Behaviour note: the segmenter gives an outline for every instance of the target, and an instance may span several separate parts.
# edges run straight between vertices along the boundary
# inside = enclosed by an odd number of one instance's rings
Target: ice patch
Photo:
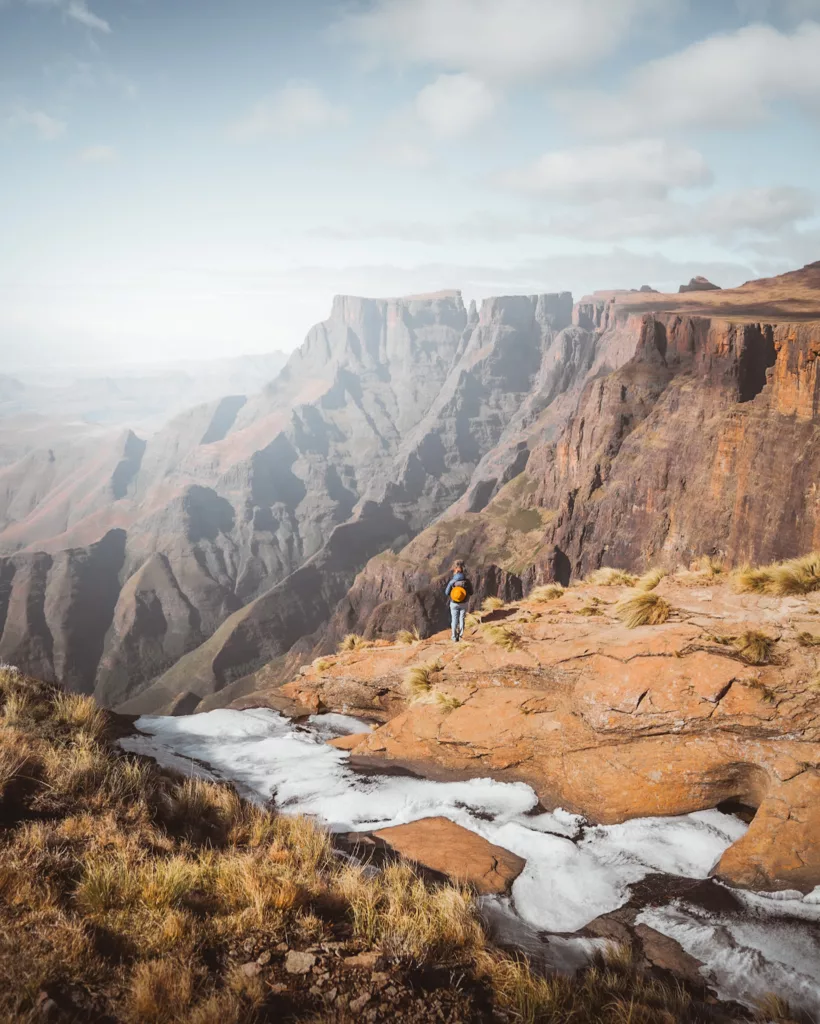
[[[246,711],[221,710],[188,717],[141,717],[135,725],[143,734],[120,741],[124,749],[152,756],[161,764],[189,773],[232,781],[245,796],[273,803],[284,812],[313,815],[333,831],[365,831],[441,815],[526,859],[526,867],[513,886],[510,899],[488,898],[481,903],[499,930],[542,945],[541,954],[556,970],[578,963],[599,947],[598,941],[549,937],[544,951],[544,932],[571,933],[627,902],[631,885],[653,873],[706,879],[725,850],[747,832],[746,824],[715,809],[674,818],[644,818],[612,826],[588,826],[582,818],[561,810],[535,813],[538,797],[528,785],[481,779],[452,783],[396,776],[361,775],[348,766],[349,755],[326,744],[327,737],[368,730],[368,724],[345,715],[311,716],[306,725],[297,725],[272,710],[258,709]],[[639,919],[676,940],[706,965],[724,997],[747,1001],[774,990],[815,1014],[820,1008],[820,886],[811,895],[734,893],[744,906],[743,912],[717,915],[678,903],[644,911]]]
[[[684,950],[705,964],[704,972],[723,999],[734,999],[750,1007],[763,996],[773,993],[787,1000],[794,1010],[801,1009],[816,1018],[820,1017],[820,933],[816,926],[819,908],[800,900],[773,900],[732,890],[746,905],[746,913],[713,913],[677,902],[669,906],[645,909],[636,919],[679,942]],[[805,916],[805,910],[810,907],[814,915]]]

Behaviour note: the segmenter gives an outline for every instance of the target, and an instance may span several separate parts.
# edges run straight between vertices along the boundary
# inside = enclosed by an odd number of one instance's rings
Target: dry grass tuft
[[[421,641],[420,631],[415,626],[413,630],[400,630],[396,635],[395,639],[396,643],[403,645],[411,645]]]
[[[526,599],[535,603],[547,603],[562,598],[565,592],[564,588],[558,584],[551,584],[534,588]]]
[[[141,1024],[164,1024],[169,1021],[182,1019],[193,1001],[195,980],[193,972],[189,966],[167,960],[156,960],[137,964],[132,974],[128,1007],[130,1019]]]
[[[520,646],[521,640],[520,634],[507,625],[501,624],[489,624],[484,626],[483,631],[487,642],[511,651]]]
[[[642,592],[619,603],[615,609],[615,614],[629,629],[641,626],[662,624],[668,620],[672,609],[668,602],[653,592]]]
[[[651,569],[641,576],[636,583],[636,587],[640,590],[649,592],[655,589],[663,579],[669,575],[668,571],[660,567],[656,567]]]
[[[757,1011],[754,1018],[759,1021],[764,1021],[768,1024],[794,1024],[795,1018],[788,1001],[774,994],[770,993],[757,1000]]]
[[[740,592],[751,592],[784,596],[805,595],[820,589],[820,552],[814,552],[805,556],[756,568],[746,565],[739,569],[734,575],[734,586]]]
[[[331,658],[320,657],[313,662],[313,667],[319,674],[329,670],[335,663],[335,659]]]
[[[805,631],[798,633],[796,638],[799,645],[805,647],[816,647],[820,646],[820,636],[815,635]]]
[[[697,571],[710,578],[726,574],[726,567],[722,560],[710,555],[703,555],[697,561]]]
[[[448,712],[458,709],[464,702],[452,695],[446,694],[439,690],[435,690],[435,698],[436,702],[443,711]]]
[[[585,578],[584,582],[588,584],[602,586],[625,586],[632,587],[637,584],[638,580],[637,576],[624,570],[608,567],[602,567],[592,572]]]
[[[763,665],[769,663],[775,639],[756,630],[750,630],[734,638],[732,642],[739,655],[750,665]]]
[[[339,652],[367,649],[373,647],[373,641],[366,640],[360,635],[353,633],[348,633],[342,640],[339,645]]]
[[[442,667],[441,663],[438,660],[411,667],[405,675],[404,686],[407,693],[412,700],[417,700],[431,692],[433,688],[435,674],[441,671]]]
[[[504,608],[505,604],[504,600],[496,596],[490,596],[485,598],[481,606],[481,610],[484,612],[492,612]]]
[[[92,697],[76,694],[59,692],[54,697],[54,719],[59,724],[75,728],[91,739],[97,739],[104,733],[106,726],[106,719],[104,714]]]

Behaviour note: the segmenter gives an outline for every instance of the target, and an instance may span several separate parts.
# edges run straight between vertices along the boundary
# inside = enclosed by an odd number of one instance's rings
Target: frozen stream
[[[233,782],[242,794],[255,800],[273,800],[281,812],[312,815],[336,832],[366,831],[440,815],[525,858],[528,864],[513,886],[510,900],[491,900],[490,916],[508,930],[518,923],[523,933],[571,933],[629,901],[629,886],[654,873],[705,880],[726,848],[746,832],[744,822],[714,810],[673,818],[644,818],[613,826],[590,826],[567,812],[533,813],[538,799],[529,785],[481,779],[459,782],[439,782],[394,775],[361,775],[347,765],[349,755],[325,744],[329,737],[369,730],[368,724],[342,715],[312,716],[304,727],[268,709],[242,711],[222,710],[186,717],[143,717],[135,724],[143,734],[120,741],[125,750],[150,756],[162,765],[185,773]],[[637,919],[672,937],[702,962],[714,987],[724,997],[749,1003],[772,990],[820,1019],[820,887],[807,897],[795,892],[770,896],[732,891],[741,909],[713,912],[678,901],[644,910]],[[571,966],[600,944],[600,940],[555,938],[548,940],[556,966]]]

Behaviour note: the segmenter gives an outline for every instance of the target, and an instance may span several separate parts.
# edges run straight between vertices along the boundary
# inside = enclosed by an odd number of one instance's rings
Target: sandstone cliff
[[[474,569],[479,592],[519,596],[535,582],[553,578],[566,584],[603,563],[638,569],[657,563],[671,568],[706,553],[718,553],[731,564],[788,557],[820,546],[820,385],[816,361],[820,351],[820,263],[795,274],[726,291],[665,296],[618,292],[581,302],[575,320],[601,324],[596,345],[599,362],[557,438],[529,447],[537,431],[521,432],[518,457],[525,466],[484,508],[460,503],[398,553],[375,559],[362,573],[337,611],[326,638],[326,647],[349,629],[373,635],[391,631],[402,618],[428,632],[440,627],[444,610],[439,579],[454,557],[465,557]]]

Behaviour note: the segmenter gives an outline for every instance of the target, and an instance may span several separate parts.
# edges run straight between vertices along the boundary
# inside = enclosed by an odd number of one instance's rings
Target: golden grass
[[[74,727],[86,736],[95,739],[99,738],[105,730],[106,722],[104,714],[92,697],[76,694],[59,692],[54,699],[54,719],[59,724]]]
[[[353,931],[351,952],[372,948],[391,960],[392,982],[406,988],[409,968],[427,963],[457,971],[467,990],[489,980],[491,1001],[516,1021],[597,1021],[603,1024],[696,1021],[685,993],[644,976],[623,950],[598,959],[577,977],[539,977],[526,965],[489,948],[471,889],[457,885],[429,883],[403,861],[376,871],[335,856],[329,835],[306,818],[282,816],[241,800],[231,787],[198,779],[180,779],[112,748],[104,730],[94,739],[96,719],[74,702],[66,705],[50,687],[27,680],[0,680],[4,701],[27,685],[28,703],[16,705],[16,724],[0,718],[0,766],[12,786],[25,763],[31,774],[19,814],[6,802],[0,836],[0,1020],[35,1021],[40,991],[69,991],[89,1004],[77,1016],[132,1024],[252,1024],[270,1015],[268,976],[249,975],[240,966],[260,949],[273,950],[281,943],[319,946],[334,936],[336,924]],[[288,997],[296,999],[294,1019],[304,1019],[306,991],[298,984]],[[452,708],[455,699],[436,691],[436,701]],[[351,977],[350,995],[360,982]]]
[[[564,588],[558,584],[549,584],[534,588],[527,597],[527,600],[536,603],[547,603],[562,598],[565,592]]]
[[[488,624],[483,627],[483,632],[487,642],[505,649],[511,651],[520,646],[521,640],[521,635],[509,626],[504,624]]]
[[[340,652],[367,649],[374,647],[373,641],[368,641],[358,634],[352,633],[348,633],[341,641],[338,648]]]
[[[590,573],[583,581],[588,584],[602,586],[625,586],[632,587],[636,585],[639,578],[635,575],[624,570],[608,567],[602,567]]]
[[[335,664],[335,660],[332,658],[322,658],[320,657],[313,662],[313,666],[316,671],[320,673],[327,671]]]
[[[765,634],[755,630],[749,630],[732,639],[732,643],[740,656],[750,665],[763,665],[769,663],[774,645],[775,639]]]
[[[660,567],[656,567],[649,570],[640,577],[635,585],[639,590],[646,591],[651,591],[655,589],[663,579],[669,575],[668,571]]]
[[[417,627],[412,630],[400,630],[396,635],[395,642],[402,645],[411,645],[421,641],[420,633]]]
[[[434,675],[442,670],[442,666],[438,659],[430,662],[411,667],[405,675],[404,682],[405,691],[412,700],[417,700],[433,691]]]
[[[769,594],[780,596],[801,596],[820,590],[820,552],[814,552],[805,556],[760,567],[743,566],[732,575],[736,591]]]
[[[723,561],[711,555],[703,555],[697,561],[697,570],[710,578],[726,574],[726,568]]]
[[[464,702],[453,695],[447,694],[440,690],[435,690],[435,698],[436,702],[443,711],[448,712],[455,710],[462,706]]]
[[[496,596],[490,596],[485,598],[481,606],[481,610],[484,612],[491,612],[502,609],[505,605],[504,600]]]
[[[660,625],[668,620],[672,609],[668,602],[653,592],[644,591],[637,594],[620,602],[615,609],[616,615],[629,629],[647,625]]]
[[[593,617],[603,615],[603,611],[601,609],[601,603],[599,599],[593,597],[590,601],[580,608],[576,610],[576,614],[586,617]]]

